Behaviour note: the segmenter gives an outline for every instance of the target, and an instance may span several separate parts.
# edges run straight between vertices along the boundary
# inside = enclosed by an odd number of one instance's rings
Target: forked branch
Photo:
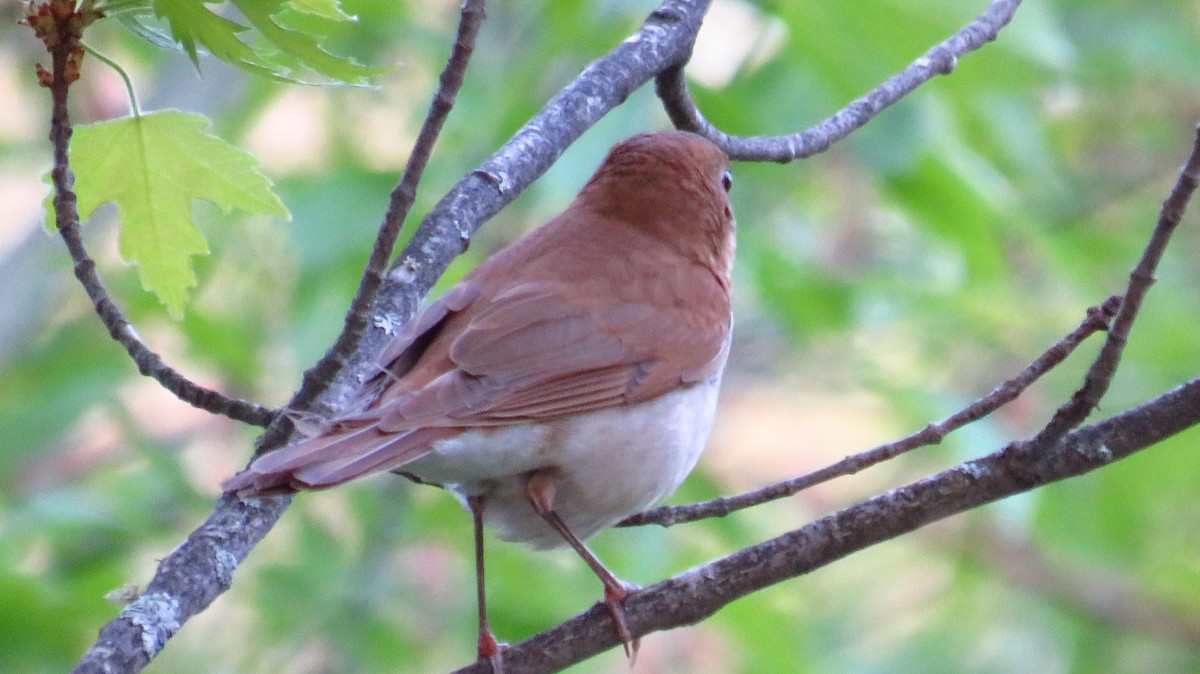
[[[1014,377],[1004,382],[987,394],[941,421],[932,423],[905,437],[850,456],[816,471],[771,485],[732,496],[722,497],[699,503],[659,507],[630,517],[617,525],[622,526],[653,524],[668,526],[713,517],[723,517],[740,510],[790,496],[821,483],[853,474],[921,447],[938,443],[951,432],[991,414],[1016,398],[1031,385],[1064,360],[1091,334],[1107,329],[1120,303],[1120,297],[1112,296],[1100,305],[1089,309],[1085,318],[1075,330],[1065,336]]]
[[[980,47],[994,39],[1011,20],[1020,4],[1020,0],[994,0],[980,16],[928,51],[904,69],[815,126],[794,134],[775,136],[740,136],[725,133],[705,119],[691,96],[681,66],[666,70],[656,79],[656,90],[672,123],[678,128],[689,130],[705,136],[719,145],[735,160],[787,162],[822,152],[934,77],[952,72],[961,56]]]

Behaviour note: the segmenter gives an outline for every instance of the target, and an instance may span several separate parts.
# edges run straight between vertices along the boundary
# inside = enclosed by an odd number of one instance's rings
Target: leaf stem
[[[140,117],[141,113],[134,88],[125,70],[117,63],[96,50],[85,43],[81,43],[83,47],[87,52],[100,61],[115,70],[124,82],[126,88],[130,103],[131,110],[134,117]]]

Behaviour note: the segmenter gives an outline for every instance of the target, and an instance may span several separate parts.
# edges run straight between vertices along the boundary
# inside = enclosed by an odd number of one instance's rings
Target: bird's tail
[[[381,431],[375,423],[360,427],[331,430],[268,453],[254,460],[248,467],[222,484],[224,491],[234,492],[240,497],[257,496],[331,487],[371,473],[395,470],[427,454],[433,442],[451,433],[447,428],[422,428],[400,433]]]

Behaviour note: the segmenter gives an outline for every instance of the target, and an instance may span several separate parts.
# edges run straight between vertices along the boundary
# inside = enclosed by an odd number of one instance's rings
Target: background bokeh
[[[788,165],[738,164],[733,194],[740,227],[736,283],[737,335],[713,442],[676,502],[742,490],[804,472],[942,418],[1016,372],[1125,282],[1200,121],[1200,10],[1194,2],[1051,1],[1026,4],[1001,36],[825,154]],[[734,603],[699,626],[647,637],[634,672],[943,673],[1200,672],[1200,471],[1194,430],[1117,465],[946,521]],[[225,479],[246,461],[254,431],[186,407],[141,378],[94,317],[59,240],[40,228],[49,97],[34,85],[33,63],[44,57],[11,2],[0,4],[0,448],[0,671],[65,671],[119,607],[105,593],[149,578],[156,562],[203,519]],[[89,31],[88,42],[128,68],[146,109],[176,107],[212,116],[215,132],[259,155],[295,219],[225,217],[203,203],[194,209],[214,253],[196,262],[201,283],[183,322],[172,321],[115,255],[116,212],[103,209],[85,228],[104,276],[148,342],[209,386],[280,405],[333,337],[446,53],[457,12],[456,1],[345,2],[360,19],[331,36],[329,47],[369,64],[398,64],[372,88],[298,87],[263,81],[207,58],[200,79],[184,56],[159,50],[103,22]],[[149,672],[421,672],[447,670],[474,657],[474,621],[469,520],[448,494],[385,477],[300,499],[237,573],[233,589],[171,641]],[[856,3],[716,1],[689,73],[704,114],[731,133],[784,133],[807,127],[879,82],[970,19],[984,2],[868,0]],[[493,2],[468,77],[419,195],[417,215],[502,142],[555,91],[631,31],[655,4],[648,0]],[[1038,429],[1077,383],[1094,343],[1002,412],[915,454],[790,499],[719,521],[602,533],[594,548],[625,579],[647,584]],[[1192,215],[1170,248],[1120,373],[1099,414],[1113,414],[1195,375],[1200,363],[1200,228]],[[488,552],[491,615],[500,636],[516,641],[591,605],[600,591],[592,574],[570,552],[536,553],[492,539]],[[668,123],[647,87],[586,134],[545,177],[483,229],[444,282],[564,206],[614,140]],[[114,73],[90,59],[73,94],[73,119],[83,123],[125,114],[125,93]],[[571,671],[627,671],[622,655],[612,651]]]

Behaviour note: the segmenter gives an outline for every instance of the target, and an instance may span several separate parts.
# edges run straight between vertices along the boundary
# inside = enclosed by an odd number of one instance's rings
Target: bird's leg
[[[572,531],[554,509],[555,485],[555,472],[550,469],[531,473],[526,485],[526,496],[533,508],[584,560],[604,585],[604,602],[611,614],[616,625],[618,636],[622,642],[627,657],[634,661],[639,647],[639,639],[634,636],[627,626],[623,605],[624,598],[639,587],[628,584],[616,577]]]
[[[490,628],[487,617],[485,587],[483,523],[483,512],[485,505],[484,496],[469,496],[466,500],[473,519],[478,613],[478,657],[489,661],[494,674],[503,674],[503,651],[504,645],[498,642]]]

